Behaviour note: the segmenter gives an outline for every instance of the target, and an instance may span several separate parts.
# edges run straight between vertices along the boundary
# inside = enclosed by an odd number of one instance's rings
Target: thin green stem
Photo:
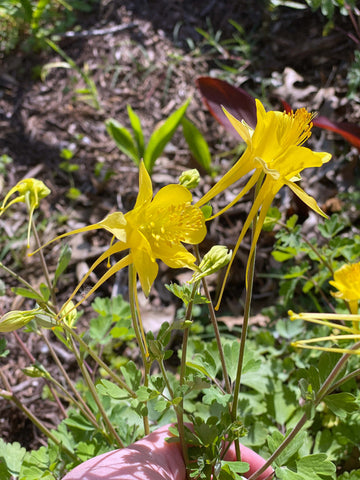
[[[8,391],[6,392],[0,390],[0,396],[4,398],[13,402],[30,420],[46,437],[54,442],[62,451],[68,455],[75,461],[79,463],[81,460],[71,451],[65,446],[62,441],[58,440],[56,436],[52,434],[52,432],[46,428],[42,421],[35,416],[12,392],[9,383],[6,378],[1,369],[0,370],[0,376],[4,384]]]
[[[71,342],[73,351],[75,355],[76,359],[85,381],[96,404],[104,422],[109,432],[102,432],[105,437],[108,441],[110,445],[112,444],[114,439],[119,448],[123,448],[124,445],[109,419],[107,414],[96,391],[96,389],[93,383],[85,364],[82,359],[80,354],[77,349],[72,338],[71,337]]]
[[[148,374],[150,369],[148,349],[147,348],[146,341],[140,317],[139,307],[137,298],[136,283],[136,271],[134,265],[130,264],[128,268],[129,270],[129,299],[132,321],[132,323],[137,341],[140,349],[142,360],[144,368],[144,387],[148,386]],[[148,435],[150,432],[148,416],[146,414],[143,418],[144,428],[145,435]]]
[[[96,420],[94,415],[78,391],[74,386],[73,383],[67,373],[51,344],[48,340],[45,335],[42,335],[43,340],[44,340],[48,347],[53,359],[58,367],[64,378],[66,382],[68,387],[72,391],[76,398],[76,399],[69,394],[69,392],[60,385],[58,388],[60,388],[67,393],[68,398],[71,402],[75,403],[82,412],[85,417],[92,423],[94,427],[100,429],[100,427]],[[53,379],[54,383],[56,381]]]
[[[234,385],[233,400],[231,410],[232,421],[235,422],[237,418],[237,409],[240,389],[244,355],[251,307],[251,306],[255,266],[256,250],[256,245],[251,256],[248,260],[248,272],[246,282],[246,295],[244,309],[244,314],[241,335],[237,371]],[[255,187],[254,202],[261,187],[264,176],[264,174],[260,176]],[[241,456],[239,440],[235,439],[235,445],[236,455],[238,460],[241,461]],[[257,217],[255,216],[252,222],[252,236],[256,229]]]
[[[105,370],[115,383],[117,383],[120,387],[124,389],[134,398],[138,397],[135,392],[117,375],[108,367],[105,363],[83,340],[80,335],[79,335],[70,327],[64,322],[62,322],[61,325],[62,328],[75,339],[84,351],[91,356],[96,363]]]
[[[25,354],[29,359],[32,364],[36,364],[36,360],[18,334],[16,330],[12,332],[18,344]],[[64,418],[68,417],[67,416],[65,409],[57,394],[52,385],[50,382],[50,379],[44,378],[44,379],[52,394],[56,403],[58,406]]]
[[[306,412],[304,414],[290,433],[279,446],[262,467],[252,474],[249,478],[249,480],[256,480],[273,462],[284,450],[289,445],[305,424],[308,419]],[[315,408],[333,388],[334,384],[333,383],[344,367],[351,354],[348,353],[343,355],[337,363],[319,390],[314,401]],[[352,350],[356,350],[360,345],[360,341],[352,347]]]
[[[33,220],[31,220],[31,225],[33,232],[36,244],[37,249],[40,256],[40,260],[42,267],[43,272],[45,276],[46,282],[50,292],[52,305],[53,305],[56,310],[56,299],[54,290],[50,277],[48,269],[43,252],[37,230],[35,224]]]
[[[23,278],[19,275],[13,271],[9,268],[5,266],[1,261],[0,263],[0,267],[13,277],[16,281],[22,284],[29,290],[34,294],[37,296],[39,296],[38,292]]]
[[[189,463],[190,463],[188,451],[188,447],[185,440],[184,414],[183,403],[183,398],[175,410],[176,411],[179,435],[182,452],[186,469],[187,478],[189,477],[188,473]],[[180,378],[179,380],[180,386],[183,386],[185,382],[186,366],[187,350],[189,335],[189,327],[186,327],[183,332],[182,353],[180,369]],[[193,284],[193,288],[191,294],[190,300],[187,306],[185,314],[185,322],[191,321],[192,317],[193,301],[194,297],[199,285],[199,281]]]
[[[225,383],[226,392],[231,395],[231,387],[226,365],[225,356],[223,350],[219,329],[214,307],[212,301],[210,293],[208,287],[207,282],[205,276],[202,280],[203,289],[206,297],[209,302],[208,305],[209,313],[213,328],[216,340],[221,363],[222,367],[223,376]],[[199,265],[201,260],[198,246],[196,244],[195,249],[195,253]]]

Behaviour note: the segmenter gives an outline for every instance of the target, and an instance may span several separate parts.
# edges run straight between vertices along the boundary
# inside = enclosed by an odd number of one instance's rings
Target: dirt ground
[[[77,71],[61,68],[50,69],[44,81],[39,80],[39,67],[62,59],[51,50],[28,54],[19,50],[2,59],[0,74],[0,155],[9,155],[13,160],[2,180],[4,193],[21,178],[33,176],[44,181],[53,193],[42,203],[45,216],[51,219],[41,232],[42,242],[66,230],[98,221],[113,209],[124,211],[130,209],[137,190],[137,167],[118,150],[106,132],[104,120],[111,117],[129,127],[126,110],[127,103],[140,116],[147,139],[158,124],[191,96],[188,116],[206,137],[216,164],[222,173],[230,164],[231,158],[220,155],[236,146],[235,140],[226,134],[204,107],[195,83],[198,76],[209,75],[225,79],[281,109],[280,99],[284,99],[295,108],[305,106],[339,121],[359,122],[360,105],[347,99],[347,73],[353,58],[355,44],[347,33],[353,30],[349,18],[336,16],[336,27],[326,36],[321,35],[326,22],[319,12],[279,8],[270,13],[261,1],[155,0],[101,1],[92,12],[78,18],[82,30],[65,33],[58,43],[83,71],[87,71],[97,87],[99,108],[95,108],[76,91],[85,86]],[[16,336],[7,336],[11,356],[0,360],[14,392],[51,427],[58,423],[58,412],[50,402],[40,401],[44,382],[26,377],[20,370],[30,363]],[[332,134],[316,131],[312,140],[317,149],[335,152],[338,164],[307,179],[310,191],[324,205],[341,190],[348,187],[349,171],[338,165],[346,155],[349,163],[357,161],[358,153]],[[169,182],[174,182],[182,171],[196,166],[180,133],[173,138],[155,167],[153,178],[155,190]],[[38,259],[24,257],[25,241],[18,238],[24,219],[21,211],[0,220],[0,227],[16,239],[0,260],[21,268],[22,275],[35,284],[40,283]],[[26,418],[7,402],[0,400],[0,436],[7,441],[18,441],[27,448],[39,446],[44,440]],[[79,272],[75,265],[90,265],[109,238],[98,234],[85,235],[86,252],[75,244],[72,263],[60,287],[59,296],[70,292]],[[234,244],[249,204],[245,201],[220,221],[213,223],[204,250],[216,243]],[[235,20],[243,29],[249,47],[236,51],[223,45],[215,51],[196,29],[222,31],[221,40],[230,39],[236,30],[229,20]],[[231,288],[223,310],[234,315],[242,313],[239,298],[243,289],[241,268],[232,273]],[[27,348],[48,367],[50,363],[48,347],[21,333]],[[0,308],[3,313],[18,305],[9,290],[16,283],[5,274],[0,274],[6,285],[6,294],[0,298]],[[255,290],[259,305],[273,296],[277,285],[258,279]],[[265,234],[259,252],[258,269],[266,268],[273,237]],[[78,170],[70,173],[60,166],[62,149],[73,151],[72,163],[78,165]],[[159,309],[169,304],[166,292],[156,286],[150,299]],[[76,200],[69,200],[67,194],[73,186],[82,192]],[[59,245],[45,252],[49,263],[59,251]],[[283,199],[290,211],[300,208],[287,197]],[[214,180],[204,176],[199,193]],[[62,352],[64,364],[71,370],[71,359]],[[227,74],[219,63],[237,69]],[[163,268],[160,280],[169,280],[169,273]],[[110,293],[110,285],[98,292],[105,295]],[[239,251],[240,260],[244,260],[246,253]]]

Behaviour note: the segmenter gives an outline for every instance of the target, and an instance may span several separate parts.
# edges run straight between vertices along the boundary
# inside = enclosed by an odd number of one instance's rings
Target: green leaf
[[[19,480],[56,480],[52,473],[49,471],[50,463],[48,449],[45,447],[40,447],[40,449],[31,451],[26,453],[21,469],[20,474]]]
[[[55,287],[59,278],[63,272],[64,272],[68,265],[70,261],[71,257],[71,249],[69,245],[65,244],[61,249],[59,258],[55,272],[53,283],[54,288]]]
[[[342,392],[340,393],[333,394],[324,398],[325,403],[334,414],[343,420],[345,420],[347,414],[358,410],[359,408],[358,404],[356,403],[356,399],[351,393],[347,392]]]
[[[304,479],[309,480],[323,480],[321,476],[329,476],[335,478],[336,467],[328,458],[326,454],[313,454],[300,458],[296,463],[298,473],[299,472],[302,474]]]
[[[103,317],[105,316],[99,316],[90,320],[90,325],[89,332],[91,339],[101,344],[105,344],[110,340],[109,334],[109,330],[113,322],[110,316]]]
[[[195,125],[184,116],[181,121],[183,129],[183,133],[186,141],[187,142],[191,152],[196,160],[204,169],[207,173],[212,174],[211,161],[211,156],[209,148],[207,143],[205,139],[201,133]]]
[[[43,283],[41,283],[39,288],[40,288],[41,293],[43,297],[43,299],[46,303],[49,300],[50,296],[50,291],[47,285]]]
[[[130,132],[118,122],[114,119],[108,119],[105,123],[107,131],[111,137],[112,137],[120,151],[121,151],[133,160],[136,165],[139,165],[141,158],[139,155],[137,147],[132,136]]]
[[[81,414],[74,411],[72,411],[70,415],[62,422],[66,425],[71,429],[74,429],[82,431],[89,432],[94,430],[94,426]]]
[[[144,138],[140,120],[139,116],[134,112],[130,105],[127,105],[127,111],[133,131],[137,147],[138,157],[139,159],[143,158],[144,154],[145,147],[144,142]]]
[[[271,252],[274,259],[279,262],[283,262],[293,258],[297,255],[298,252],[296,248],[290,247],[284,247],[279,246],[277,249],[272,252]]]
[[[5,358],[8,354],[9,352],[10,351],[6,349],[7,343],[5,338],[0,338],[0,359],[1,357]]]
[[[239,474],[245,473],[249,471],[249,464],[245,462],[237,461],[228,461],[222,460],[221,463],[222,468],[229,468],[230,471]]]
[[[338,214],[333,214],[331,217],[318,225],[318,228],[323,237],[329,239],[334,237],[341,231],[348,226],[348,221],[346,221],[342,218],[340,218]]]
[[[277,466],[282,466],[287,464],[292,457],[294,457],[303,445],[306,440],[307,435],[306,432],[300,432],[280,454],[275,460],[274,463]],[[278,431],[276,429],[272,434],[268,436],[267,441],[271,454],[277,449],[284,440],[285,436]]]
[[[118,400],[122,399],[129,398],[129,394],[123,389],[114,383],[106,379],[101,379],[99,383],[96,386],[97,391],[102,395],[111,397],[112,398],[116,400]]]
[[[150,175],[151,175],[154,166],[157,158],[160,156],[166,145],[170,141],[182,119],[191,100],[189,100],[166,119],[162,125],[154,131],[149,140],[144,156],[144,163],[146,168]]]
[[[30,23],[32,19],[33,13],[33,8],[31,2],[28,0],[20,0],[22,6],[24,11],[24,20],[28,23]]]
[[[5,464],[10,475],[17,477],[19,474],[21,467],[26,451],[26,449],[22,447],[18,442],[11,443],[7,443],[0,439],[0,461],[2,460]]]
[[[24,296],[22,297],[33,299],[37,301],[38,302],[43,302],[44,300],[42,297],[42,296],[35,292],[22,287],[14,287],[13,289],[12,287],[13,294],[14,293],[17,295]]]
[[[286,467],[276,468],[276,478],[283,480],[323,480],[323,476],[335,479],[336,466],[328,459],[327,454],[315,454],[311,455],[305,456],[296,461],[296,472]]]
[[[140,385],[142,374],[142,372],[141,372],[133,361],[129,361],[126,365],[121,367],[120,370],[122,374],[127,385],[131,387],[135,391]]]
[[[280,210],[276,207],[270,207],[265,218],[262,228],[265,231],[272,231],[277,223],[281,218],[281,214]]]

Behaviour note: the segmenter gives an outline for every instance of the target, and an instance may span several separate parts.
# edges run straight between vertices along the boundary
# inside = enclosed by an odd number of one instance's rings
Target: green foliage
[[[45,40],[50,37],[64,32],[76,23],[76,15],[80,12],[90,11],[96,0],[70,0],[66,1],[60,0],[2,0],[0,7],[0,22],[2,26],[0,33],[0,55],[3,53],[7,54],[20,45],[25,50],[30,49],[36,51],[46,47]]]
[[[360,51],[355,49],[354,54],[354,60],[349,69],[347,74],[348,86],[348,95],[349,99],[354,100],[359,99],[360,83]]]
[[[21,467],[26,451],[18,442],[12,443],[13,444],[6,443],[0,438],[0,471],[2,479],[7,480],[11,478],[11,476],[18,477]]]
[[[62,48],[50,39],[46,39],[46,44],[52,48],[64,61],[48,63],[42,67],[41,76],[44,81],[49,72],[54,68],[63,68],[73,70],[81,79],[86,86],[75,89],[75,96],[74,100],[81,101],[88,104],[99,111],[100,107],[100,102],[97,89],[95,83],[89,74],[88,67],[86,64],[81,69],[77,64]],[[71,152],[67,150],[63,150],[62,153],[66,160],[62,164],[62,168],[66,171],[71,172],[77,170],[77,165],[70,163],[70,159],[72,158]]]
[[[284,309],[315,309],[322,312],[322,308],[318,301],[319,295],[329,295],[328,280],[332,277],[333,271],[340,267],[343,262],[355,262],[360,257],[360,236],[357,232],[350,239],[347,233],[349,222],[346,217],[338,214],[333,214],[330,218],[320,222],[318,226],[319,236],[309,239],[301,233],[301,225],[297,225],[297,216],[292,216],[276,234],[276,241],[272,254],[273,258],[282,264],[281,268],[272,274],[275,278],[279,278],[280,294],[284,297]],[[298,307],[294,302],[294,293],[300,291],[308,296],[299,296],[300,301]]]
[[[171,139],[184,117],[184,115],[189,104],[189,100],[173,113],[159,126],[155,129],[146,146],[145,144],[144,137],[140,120],[138,116],[128,104],[127,109],[132,131],[127,129],[114,119],[108,119],[106,122],[106,129],[115,142],[120,151],[121,151],[131,158],[137,166],[143,158],[146,167],[151,176],[155,162]],[[198,140],[196,144],[194,139],[191,143],[191,149],[197,148],[195,156],[200,164],[206,165],[206,148],[203,141],[202,143]],[[187,128],[194,131],[195,126],[191,127],[187,122]],[[198,139],[201,133],[198,132]]]
[[[213,177],[216,173],[212,166],[212,161],[210,152],[209,147],[205,139],[197,127],[185,117],[183,117],[181,122],[185,139],[187,143],[192,154],[200,166],[208,173]]]

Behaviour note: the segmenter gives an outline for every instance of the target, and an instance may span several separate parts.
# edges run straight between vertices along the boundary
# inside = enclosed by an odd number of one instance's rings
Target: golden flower
[[[315,200],[295,183],[300,179],[300,172],[306,168],[317,167],[330,160],[331,154],[324,152],[314,152],[310,149],[302,146],[311,135],[312,121],[313,115],[304,108],[288,113],[276,111],[266,112],[264,107],[260,101],[256,99],[257,117],[257,123],[255,129],[252,128],[243,121],[238,120],[229,113],[224,111],[233,126],[246,143],[247,147],[243,155],[237,162],[199,201],[197,205],[202,206],[253,170],[254,172],[240,193],[224,208],[211,218],[220,215],[240,200],[259,181],[260,187],[246,221],[244,224],[234,249],[232,259],[228,267],[227,276],[233,260],[241,242],[249,228],[253,220],[259,213],[249,256],[249,260],[253,253],[268,210],[277,192],[286,185],[304,202],[314,211],[326,217]]]
[[[68,232],[51,241],[81,232],[98,229],[104,229],[110,232],[117,241],[111,245],[94,263],[76,288],[69,300],[70,301],[92,272],[100,263],[114,254],[126,250],[130,250],[128,254],[111,267],[85,296],[82,301],[89,297],[93,292],[109,278],[121,269],[133,263],[144,292],[147,296],[158,272],[158,265],[155,259],[159,259],[172,268],[179,268],[186,267],[196,271],[195,258],[185,247],[182,243],[197,244],[201,242],[206,234],[205,220],[201,209],[191,204],[192,196],[188,189],[180,185],[173,184],[162,187],[154,197],[150,176],[141,162],[139,176],[139,191],[134,209],[125,214],[118,212],[112,213],[98,223]]]
[[[334,272],[334,280],[328,282],[337,289],[337,292],[331,292],[334,297],[342,299],[346,301],[352,314],[356,314],[358,310],[358,302],[360,299],[360,262],[353,264],[346,264]]]
[[[24,202],[29,210],[29,221],[27,243],[28,248],[29,248],[31,224],[34,210],[39,206],[39,201],[51,193],[50,189],[41,181],[34,178],[27,178],[17,183],[8,193],[5,197],[1,207],[0,208],[0,215],[4,213],[9,207],[18,202]],[[17,197],[10,201],[8,200],[14,193],[18,193]]]

